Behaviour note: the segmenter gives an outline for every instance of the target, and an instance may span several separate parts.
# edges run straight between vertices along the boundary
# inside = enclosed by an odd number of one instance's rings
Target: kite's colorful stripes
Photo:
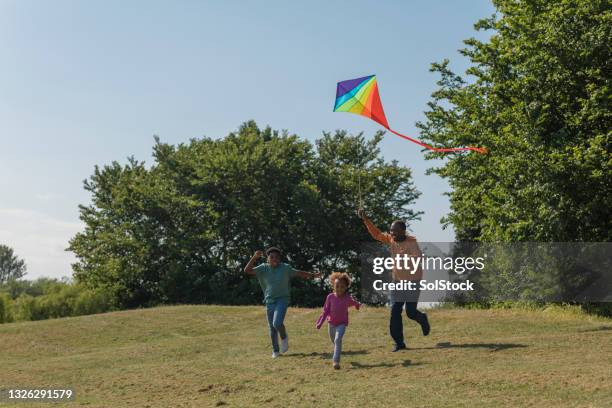
[[[337,91],[334,112],[348,112],[358,114],[370,118],[383,126],[391,132],[402,138],[406,139],[432,151],[443,152],[450,152],[471,150],[481,153],[487,153],[486,148],[475,147],[453,148],[435,148],[418,140],[399,133],[389,127],[382,105],[378,91],[378,87],[375,74],[368,76],[344,81],[337,83]]]

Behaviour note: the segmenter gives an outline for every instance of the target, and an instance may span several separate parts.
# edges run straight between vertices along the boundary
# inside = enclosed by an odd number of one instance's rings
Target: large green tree
[[[461,53],[471,61],[465,76],[456,75],[450,68],[448,59],[431,66],[441,77],[423,123],[419,123],[424,138],[434,144],[449,146],[478,145],[490,149],[486,155],[472,153],[451,155],[439,166],[430,170],[449,180],[451,211],[442,223],[454,226],[458,240],[501,243],[537,241],[543,242],[608,241],[612,240],[612,154],[611,68],[612,16],[609,0],[493,0],[498,12],[494,16],[478,21],[474,27],[491,35],[485,40],[468,39]],[[593,247],[578,244],[561,254],[558,246],[542,244],[538,247],[505,245],[488,260],[484,271],[470,278],[480,286],[473,300],[486,302],[497,299],[538,301],[552,299],[568,301],[599,280],[609,271],[599,267],[599,272],[576,264],[575,260],[587,259]],[[428,159],[439,159],[441,154],[428,154]],[[541,257],[534,261],[534,252]]]
[[[448,180],[452,188],[450,195],[451,211],[443,222],[454,226],[458,240],[506,242],[511,241],[610,241],[612,237],[612,165],[611,144],[612,140],[611,75],[612,14],[608,0],[494,0],[498,13],[476,23],[475,28],[492,34],[485,42],[470,38],[461,53],[472,62],[464,78],[451,71],[448,60],[433,65],[431,69],[441,75],[424,122],[419,124],[424,138],[434,144],[447,146],[476,145],[488,147],[490,154],[482,155],[473,153],[453,155],[433,171]],[[429,159],[439,158],[441,154],[428,154]]]
[[[345,132],[325,133],[314,145],[296,136],[260,128],[253,122],[246,122],[237,132],[220,139],[202,138],[175,146],[157,141],[154,147],[154,163],[150,168],[132,158],[123,166],[116,162],[95,170],[84,186],[93,196],[91,205],[79,207],[86,227],[71,240],[70,248],[79,257],[74,269],[76,279],[91,286],[111,289],[123,306],[149,305],[162,302],[255,303],[262,299],[257,283],[242,273],[242,268],[254,251],[273,245],[279,246],[296,268],[328,272],[338,269],[347,270],[357,276],[359,244],[370,239],[356,215],[358,192],[361,188],[365,205],[374,220],[381,223],[397,218],[412,220],[420,215],[408,206],[419,196],[412,183],[410,170],[382,159],[378,147],[382,132],[368,139],[361,135],[349,135]],[[323,282],[295,281],[291,299],[301,305],[319,305],[325,289]]]

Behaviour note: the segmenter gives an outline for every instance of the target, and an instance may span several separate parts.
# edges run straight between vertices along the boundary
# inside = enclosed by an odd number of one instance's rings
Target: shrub
[[[0,293],[0,323],[5,323],[10,322],[12,321],[11,304],[11,300],[9,296],[3,293]]]
[[[612,317],[612,302],[593,302],[591,303],[586,303],[581,305],[582,309],[589,314],[593,314],[606,317]]]
[[[115,305],[114,299],[110,292],[99,289],[90,289],[78,284],[70,284],[62,282],[53,282],[49,281],[44,285],[21,283],[19,287],[30,289],[34,287],[43,288],[47,291],[38,296],[33,296],[24,291],[14,299],[7,293],[0,292],[0,322],[39,320],[99,313],[105,312],[113,309]]]
[[[12,302],[12,306],[11,310],[15,321],[24,321],[35,320],[32,318],[38,314],[33,311],[35,308],[35,299],[32,295],[22,294]]]
[[[102,290],[90,289],[85,289],[80,292],[76,298],[73,307],[73,316],[102,313],[113,309],[113,304],[112,297],[109,293]]]

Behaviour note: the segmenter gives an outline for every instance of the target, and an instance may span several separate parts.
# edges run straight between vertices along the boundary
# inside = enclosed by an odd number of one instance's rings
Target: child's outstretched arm
[[[319,272],[313,272],[299,271],[300,270],[296,271],[295,276],[297,276],[306,279],[312,279],[317,278],[321,276],[321,273]]]
[[[324,304],[323,310],[316,323],[316,329],[320,329],[330,312],[329,295]]]
[[[352,306],[359,310],[361,306],[361,303],[356,300],[351,296],[349,294],[349,299],[348,301],[349,307]]]
[[[391,243],[392,239],[389,235],[382,232],[378,229],[366,215],[364,210],[360,208],[358,211],[359,216],[363,221],[369,233],[375,240],[386,243]]]
[[[263,251],[259,250],[255,252],[255,253],[251,258],[247,264],[244,269],[244,272],[248,275],[255,276],[256,274],[253,268],[258,259],[264,256],[264,255]]]

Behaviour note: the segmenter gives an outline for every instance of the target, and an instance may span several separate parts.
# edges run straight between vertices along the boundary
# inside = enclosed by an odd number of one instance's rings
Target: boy
[[[279,351],[284,354],[288,349],[288,338],[284,324],[283,324],[290,298],[290,281],[292,277],[296,276],[307,279],[312,279],[320,276],[320,273],[312,273],[296,270],[288,264],[280,262],[282,255],[280,249],[275,247],[271,247],[266,252],[267,258],[267,262],[255,267],[254,266],[258,259],[264,256],[263,251],[256,251],[243,270],[247,275],[256,276],[264,293],[264,301],[266,305],[268,322],[273,351],[272,358],[279,357]],[[279,350],[278,337],[279,333],[281,338],[281,346]]]
[[[405,307],[408,318],[417,322],[421,325],[423,335],[427,336],[430,331],[430,325],[426,314],[421,312],[417,308],[417,304],[419,295],[419,291],[411,291],[411,293],[391,293],[390,300],[392,305],[391,309],[390,324],[390,334],[394,341],[395,345],[392,351],[395,352],[406,348],[403,333],[402,310]],[[383,233],[368,219],[363,209],[358,209],[358,215],[363,221],[370,235],[376,240],[388,245],[392,257],[394,258],[398,255],[407,255],[415,257],[421,256],[421,252],[415,237],[406,234],[406,225],[404,221],[396,220],[391,224],[389,233]],[[392,277],[394,281],[406,280],[418,281],[422,279],[422,269],[419,264],[417,271],[410,271],[399,269],[394,266],[392,273]]]

